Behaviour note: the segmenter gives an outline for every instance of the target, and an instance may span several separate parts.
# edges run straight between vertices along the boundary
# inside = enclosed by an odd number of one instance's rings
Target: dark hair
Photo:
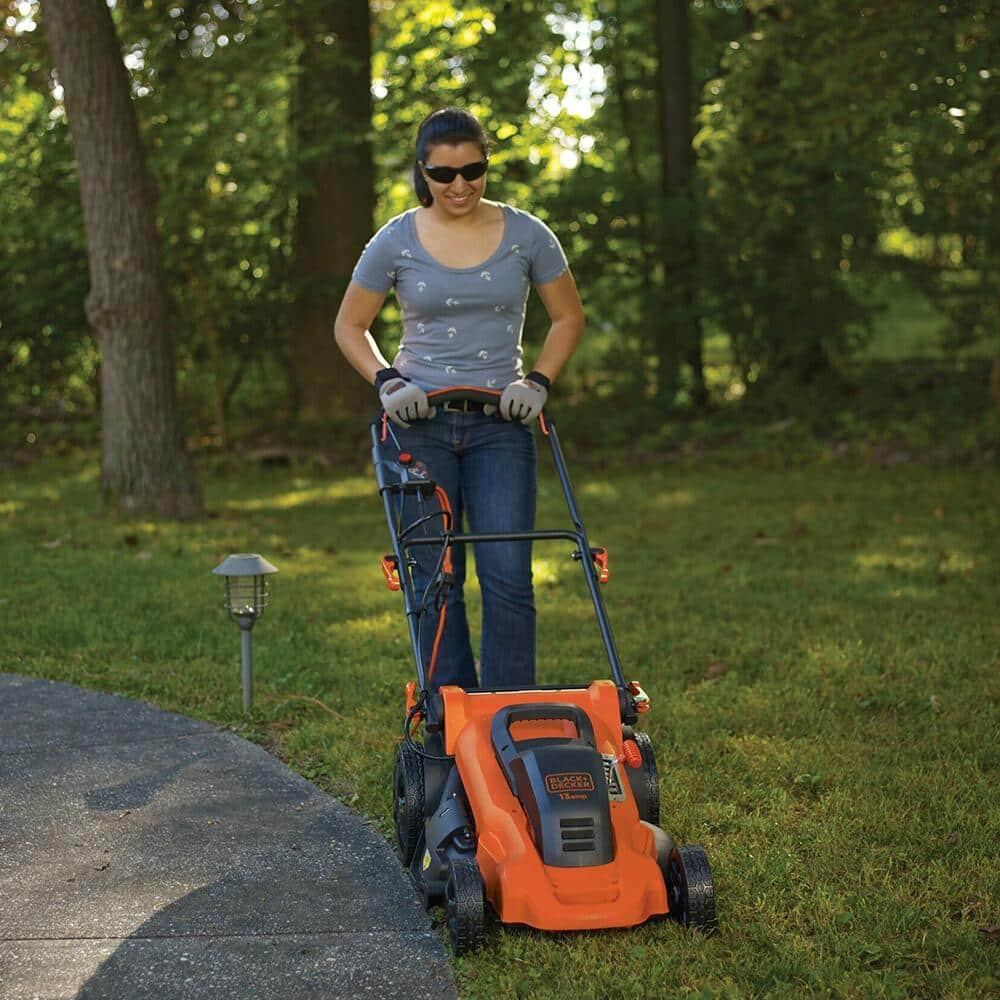
[[[474,115],[456,107],[446,107],[435,110],[425,117],[418,128],[416,140],[416,154],[414,166],[414,186],[419,202],[425,207],[429,207],[434,199],[419,166],[419,161],[426,161],[430,147],[442,144],[456,145],[463,142],[471,142],[478,145],[485,160],[489,155],[489,139],[483,126]]]

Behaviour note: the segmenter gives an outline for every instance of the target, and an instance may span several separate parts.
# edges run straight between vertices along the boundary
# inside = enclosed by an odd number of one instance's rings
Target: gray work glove
[[[533,371],[522,379],[508,384],[502,394],[498,406],[499,413],[502,418],[509,421],[518,420],[523,423],[527,423],[539,416],[546,402],[550,383],[548,378],[539,372]],[[484,408],[484,412],[490,414],[496,409],[489,406]]]
[[[393,368],[381,370],[376,377],[376,385],[383,408],[388,416],[396,425],[406,428],[410,428],[410,421],[416,420],[431,419],[436,415],[436,408],[431,406],[425,391],[417,385],[403,377]]]

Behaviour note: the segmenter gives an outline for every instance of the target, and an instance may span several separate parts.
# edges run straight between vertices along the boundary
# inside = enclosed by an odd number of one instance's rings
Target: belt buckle
[[[441,403],[442,409],[448,412],[469,412],[470,400],[455,400],[453,401],[448,401],[442,404]]]

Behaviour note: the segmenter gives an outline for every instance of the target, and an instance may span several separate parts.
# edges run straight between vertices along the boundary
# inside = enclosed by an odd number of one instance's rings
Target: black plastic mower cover
[[[607,864],[614,860],[608,793],[602,758],[597,749],[591,720],[580,707],[565,703],[532,703],[512,706],[496,712],[491,725],[491,738],[495,753],[513,792],[525,810],[535,842],[544,864],[559,867],[587,867]],[[514,740],[509,726],[517,721],[564,720],[575,723],[578,735],[574,738],[563,737]]]

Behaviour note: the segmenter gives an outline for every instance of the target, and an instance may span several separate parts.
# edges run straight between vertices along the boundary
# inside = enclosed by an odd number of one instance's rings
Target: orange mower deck
[[[494,693],[467,692],[457,687],[444,687],[445,750],[454,756],[479,834],[476,858],[484,879],[486,896],[502,922],[524,924],[541,930],[562,931],[635,926],[669,911],[667,893],[657,860],[652,828],[641,822],[633,796],[610,803],[615,860],[608,864],[574,869],[544,865],[535,847],[531,829],[520,803],[516,800],[493,753],[490,734],[491,721],[499,708],[513,704],[539,702],[538,691]],[[588,688],[546,693],[555,700],[579,705],[590,717],[601,754],[614,756],[622,768],[624,753],[617,688],[611,681],[595,681]],[[521,723],[523,737],[564,736],[569,723],[554,721]],[[563,797],[580,794],[568,783],[549,792]]]

